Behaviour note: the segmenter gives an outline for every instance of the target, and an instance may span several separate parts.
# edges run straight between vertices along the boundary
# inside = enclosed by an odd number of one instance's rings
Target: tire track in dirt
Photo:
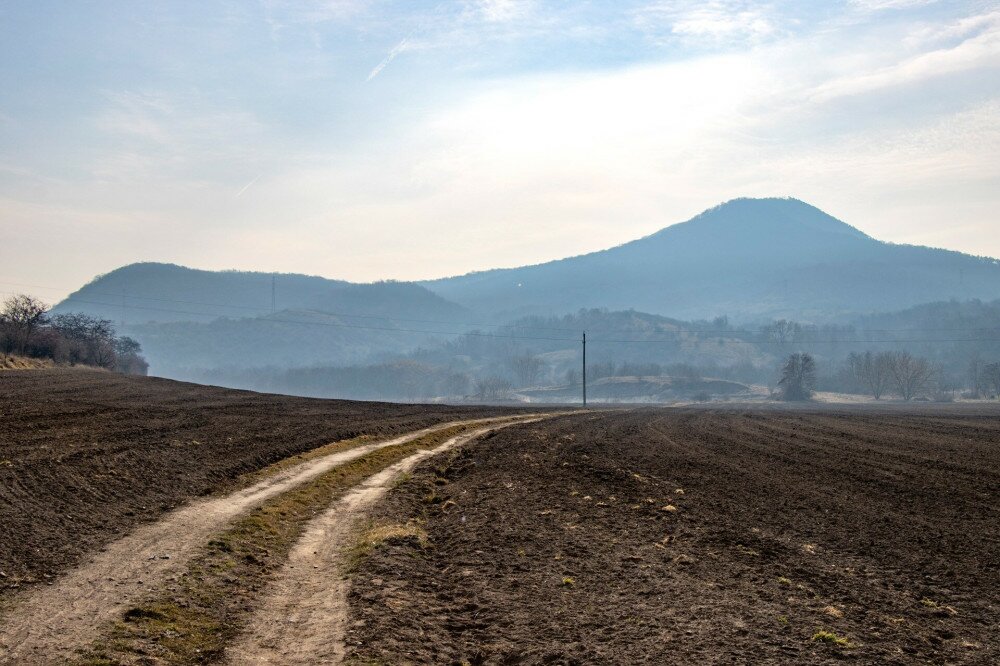
[[[360,559],[348,595],[347,662],[353,664],[668,664],[911,664],[998,664],[1000,529],[996,489],[1000,487],[1000,420],[993,405],[975,417],[955,406],[925,417],[929,409],[803,410],[702,408],[603,412],[593,421],[570,417],[501,432],[443,463],[418,467],[410,481],[372,508],[375,524],[399,525],[418,515],[430,548],[421,548],[416,539],[398,539]],[[423,501],[430,489],[439,490],[436,504]],[[450,498],[461,510],[442,510]]]
[[[378,472],[357,486],[317,518],[311,521],[248,627],[236,644],[227,650],[229,666],[338,664],[343,660],[345,653],[344,641],[347,619],[347,596],[349,582],[342,573],[343,551],[354,527],[375,503],[386,494],[394,480],[426,459],[510,425],[537,422],[541,418],[532,418],[483,428],[453,437],[434,449],[418,452]]]
[[[50,586],[32,591],[12,602],[0,618],[0,664],[57,663],[72,656],[73,652],[89,643],[102,625],[121,615],[127,608],[168,577],[181,571],[200,546],[235,518],[273,497],[307,482],[332,469],[379,449],[404,444],[434,432],[456,426],[518,422],[524,418],[502,417],[451,422],[415,431],[389,440],[363,445],[304,462],[223,497],[198,500],[166,515],[157,522],[143,526],[104,549],[85,564],[56,580]]]

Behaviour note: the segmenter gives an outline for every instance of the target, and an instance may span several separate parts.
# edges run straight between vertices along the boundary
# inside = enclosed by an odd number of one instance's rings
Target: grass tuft
[[[819,629],[813,635],[811,639],[813,641],[822,642],[844,648],[851,648],[855,646],[846,638],[840,636],[833,632],[825,630]]]
[[[400,445],[378,449],[326,472],[306,483],[277,496],[236,522],[206,545],[176,580],[166,582],[118,621],[103,629],[100,637],[73,662],[77,666],[111,663],[161,663],[184,665],[211,663],[222,658],[224,648],[241,631],[259,599],[270,576],[282,565],[310,519],[364,479],[418,451],[434,448],[454,436],[474,430],[478,425],[450,427]],[[382,542],[403,536],[421,538],[414,528],[397,528],[381,532]]]
[[[351,546],[345,553],[344,564],[345,573],[351,574],[355,572],[362,561],[374,551],[379,549],[390,543],[409,543],[415,545],[421,549],[425,549],[429,547],[428,535],[416,520],[412,520],[405,524],[383,524],[369,523],[360,533]]]

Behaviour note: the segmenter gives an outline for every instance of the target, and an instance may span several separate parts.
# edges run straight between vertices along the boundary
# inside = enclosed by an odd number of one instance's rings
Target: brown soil
[[[914,410],[650,410],[578,415],[509,428],[442,461],[423,465],[376,509],[375,518],[388,525],[419,521],[428,543],[412,538],[391,539],[359,561],[349,595],[348,661],[357,663],[514,664],[815,663],[1000,663],[1000,416],[996,408],[957,406]]]
[[[270,585],[251,621],[234,645],[226,650],[226,662],[235,666],[273,664],[285,666],[339,663],[343,660],[347,612],[346,596],[348,585],[343,576],[345,550],[350,551],[352,532],[375,502],[381,498],[399,477],[413,469],[419,462],[506,426],[493,424],[456,435],[432,449],[419,451],[389,466],[360,483],[323,513],[310,521],[301,537],[290,552],[286,563]],[[402,532],[412,534],[414,530],[403,527]]]
[[[407,451],[425,441],[449,436],[452,432],[480,427],[498,420],[453,422],[315,457],[280,471],[252,485],[228,494],[194,501],[110,544],[86,563],[59,577],[48,587],[43,587],[12,602],[0,625],[0,663],[20,663],[43,657],[48,661],[62,661],[90,641],[103,624],[124,613],[130,606],[169,579],[174,579],[185,570],[192,557],[216,534],[223,531],[237,517],[277,496],[294,497],[298,488],[308,495],[315,479],[332,474],[339,479],[354,468],[388,450],[388,456],[405,456]],[[282,521],[292,522],[288,512],[280,511]],[[227,598],[234,591],[228,585]],[[230,566],[227,577],[234,572]]]
[[[194,497],[236,489],[241,477],[283,459],[337,441],[366,435],[384,438],[444,422],[513,412],[496,408],[472,408],[317,400],[222,389],[153,378],[132,378],[99,371],[76,369],[0,372],[0,600],[28,584],[46,581],[81,562],[82,558]]]

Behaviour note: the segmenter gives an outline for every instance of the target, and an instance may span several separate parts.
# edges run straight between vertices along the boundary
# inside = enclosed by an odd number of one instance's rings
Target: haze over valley
[[[484,383],[501,381],[503,398],[575,400],[580,333],[590,330],[591,375],[594,399],[631,401],[686,399],[702,394],[747,397],[755,386],[773,388],[778,360],[790,349],[806,348],[822,361],[826,388],[852,392],[860,387],[844,381],[842,366],[849,354],[898,348],[929,356],[941,365],[943,386],[963,384],[968,358],[991,358],[998,343],[987,334],[1000,327],[1000,261],[939,249],[886,243],[797,199],[731,200],[647,237],[607,250],[528,267],[484,271],[419,283],[385,282],[361,284],[300,275],[203,271],[165,264],[133,264],[98,277],[55,306],[53,313],[78,312],[109,320],[141,344],[153,374],[232,386],[327,397],[411,400],[460,400],[485,390]],[[651,376],[627,386],[617,377]]]
[[[339,666],[926,665],[1000,665],[1000,7],[996,0],[199,0],[195,2],[27,0],[0,3],[0,666]]]

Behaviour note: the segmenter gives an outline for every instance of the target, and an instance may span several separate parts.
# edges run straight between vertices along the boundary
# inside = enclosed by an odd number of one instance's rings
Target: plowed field
[[[812,662],[1000,664],[1000,412],[995,408],[960,406],[861,410],[652,410],[576,415],[507,429],[419,469],[374,512],[375,523],[416,525],[427,538],[399,537],[372,550],[356,567],[349,597],[348,658],[360,663],[581,664],[808,663]]]
[[[510,410],[306,399],[223,389],[152,378],[133,378],[81,368],[0,372],[0,597],[24,586],[47,581],[80,561],[82,557],[191,498],[232,488],[239,476],[322,445],[364,435],[383,438],[438,423],[514,412]]]

